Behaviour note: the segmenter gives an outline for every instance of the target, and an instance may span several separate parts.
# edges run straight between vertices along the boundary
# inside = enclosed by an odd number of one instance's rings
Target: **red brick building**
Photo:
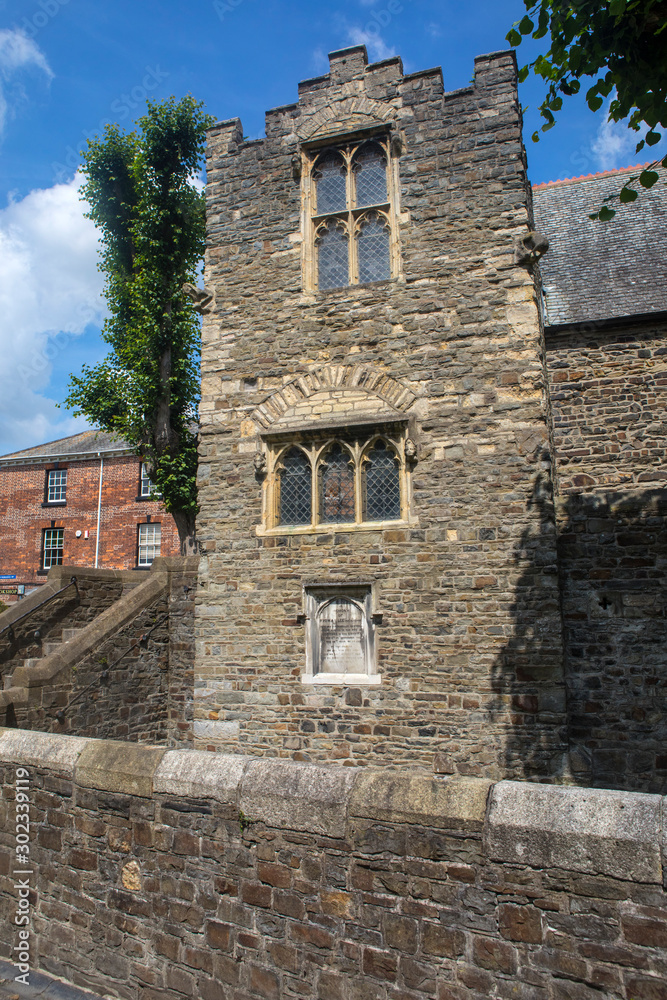
[[[147,569],[155,556],[179,554],[178,534],[174,521],[155,496],[141,460],[127,443],[101,431],[87,431],[80,434],[0,457],[0,599],[10,603],[23,588],[27,591],[44,582],[50,565],[67,564],[114,569]]]

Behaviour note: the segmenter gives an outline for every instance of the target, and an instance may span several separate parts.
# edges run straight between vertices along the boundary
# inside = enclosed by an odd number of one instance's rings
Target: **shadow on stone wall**
[[[547,480],[538,480],[529,504],[539,510],[538,528],[534,523],[524,532],[514,560],[522,567],[511,612],[515,622],[514,634],[494,663],[491,678],[494,694],[493,714],[496,721],[509,711],[503,757],[506,772],[535,780],[562,771],[581,784],[666,794],[667,790],[667,616],[665,610],[667,578],[667,490],[569,495],[557,501],[559,596],[551,588],[554,520]],[[555,629],[554,601],[561,599],[566,714],[562,713],[564,686],[557,683],[557,661],[560,638]],[[562,763],[562,745],[569,744],[569,763]]]
[[[559,553],[562,581],[566,676],[568,691],[568,722],[573,773],[578,780],[600,787],[615,787],[648,792],[667,793],[667,619],[665,603],[667,592],[667,489],[654,489],[641,491],[570,495],[559,502]]]
[[[491,717],[496,726],[504,731],[504,740],[499,752],[499,765],[507,776],[537,780],[560,775],[567,765],[567,745],[561,616],[556,531],[552,490],[545,453],[541,458],[545,469],[537,474],[527,508],[530,519],[515,549],[513,562],[519,574],[514,585],[514,599],[508,610],[514,622],[513,634],[494,661],[490,678],[493,695],[490,707]]]

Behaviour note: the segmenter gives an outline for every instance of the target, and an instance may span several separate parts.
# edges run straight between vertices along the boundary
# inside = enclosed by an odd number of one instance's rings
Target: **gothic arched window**
[[[309,460],[301,449],[294,447],[287,452],[282,461],[282,467],[279,474],[279,523],[286,525],[297,525],[310,524],[312,514],[311,491],[311,468]]]
[[[389,279],[391,272],[390,261],[389,224],[385,216],[379,213],[373,212],[364,217],[360,224],[357,240],[359,279],[360,283],[384,280]]]
[[[322,523],[342,523],[355,521],[355,483],[354,464],[349,453],[340,444],[334,443],[321,462],[319,470],[320,478],[320,495],[319,518]]]
[[[353,170],[355,182],[356,198],[356,207],[360,208],[369,206],[385,204],[388,200],[387,193],[387,158],[382,148],[375,143],[371,143],[362,147],[355,157]]]
[[[313,175],[316,183],[316,196],[317,214],[321,215],[331,212],[345,211],[347,204],[346,163],[340,154],[331,152],[318,161]]]
[[[349,269],[348,236],[341,224],[332,219],[327,225],[322,227],[318,233],[317,245],[318,259],[319,285],[320,289],[327,289],[345,286],[349,283],[348,275]]]
[[[335,148],[304,153],[307,167],[303,172],[304,198],[308,231],[304,246],[304,283],[306,288],[324,290],[385,280],[399,275],[400,263],[397,240],[398,210],[398,174],[389,135],[385,134],[369,140],[342,144]]]
[[[395,452],[380,438],[367,454],[363,467],[362,486],[364,512],[362,517],[366,521],[380,521],[398,519],[401,515],[400,478],[400,465]]]
[[[256,467],[265,478],[264,486],[263,525],[258,534],[270,533],[316,531],[328,525],[379,527],[387,523],[409,519],[411,465],[415,460],[414,444],[407,435],[407,425],[398,422],[381,429],[347,428],[335,438],[325,431],[297,431],[290,442],[283,433],[265,442],[264,458]]]

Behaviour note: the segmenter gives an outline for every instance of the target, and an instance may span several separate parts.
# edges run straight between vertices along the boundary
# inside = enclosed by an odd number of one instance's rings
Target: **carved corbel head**
[[[199,288],[189,283],[182,284],[182,290],[187,297],[192,301],[194,310],[202,315],[207,315],[214,311],[215,301],[214,292],[207,288]]]
[[[549,242],[547,238],[534,231],[530,231],[515,242],[514,255],[515,265],[530,267],[539,262],[540,258],[549,250]]]
[[[391,154],[397,158],[401,156],[403,152],[403,143],[401,135],[397,132],[392,132],[390,143]]]

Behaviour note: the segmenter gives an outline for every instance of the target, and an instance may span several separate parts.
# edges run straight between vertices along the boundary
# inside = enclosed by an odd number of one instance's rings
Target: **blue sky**
[[[218,119],[241,116],[246,136],[264,135],[264,110],[297,99],[297,81],[328,71],[327,52],[351,44],[366,43],[371,61],[401,54],[407,72],[441,64],[447,90],[464,86],[472,79],[474,55],[506,48],[505,34],[524,11],[522,0],[478,0],[473,4],[428,0],[377,0],[333,0],[327,5],[259,0],[191,0],[190,4],[133,0],[0,0],[0,455],[73,433],[85,424],[54,404],[64,398],[69,374],[101,359],[106,352],[98,334],[103,318],[102,279],[96,269],[97,236],[78,198],[76,168],[87,136],[99,134],[107,121],[128,128],[145,109],[145,100],[192,93]],[[567,101],[558,125],[536,145],[529,138],[539,123],[536,109],[543,88],[533,80],[522,85],[530,179],[535,183],[636,163],[634,140],[626,128],[606,126],[604,113],[591,114],[581,99]],[[531,50],[524,45],[518,56],[525,62]]]

